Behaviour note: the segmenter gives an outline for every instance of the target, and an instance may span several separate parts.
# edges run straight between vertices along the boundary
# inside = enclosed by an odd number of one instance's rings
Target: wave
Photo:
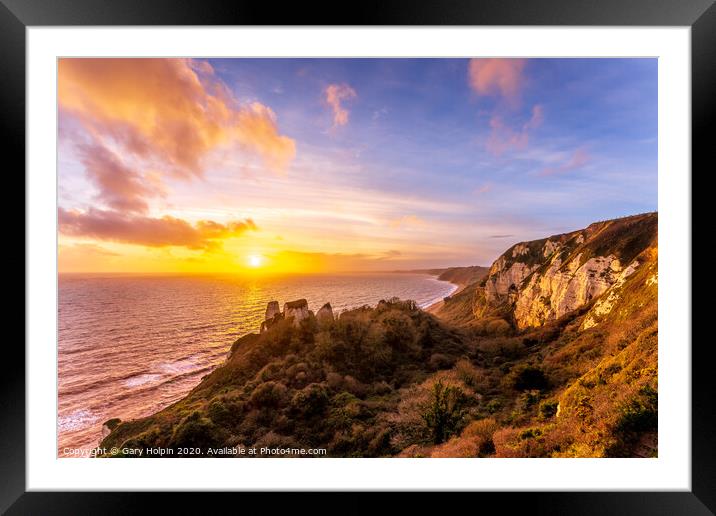
[[[58,417],[57,424],[59,431],[68,431],[77,430],[88,427],[98,422],[100,418],[100,416],[86,409],[79,409],[74,411],[67,415]]]
[[[442,301],[446,297],[451,295],[458,290],[459,286],[455,284],[451,284],[450,290],[446,293],[434,298],[431,300],[417,304],[421,309],[425,309],[438,302]]]
[[[162,374],[156,374],[146,373],[133,376],[123,382],[125,386],[130,387],[135,387],[146,384],[152,383],[161,378],[162,378]]]

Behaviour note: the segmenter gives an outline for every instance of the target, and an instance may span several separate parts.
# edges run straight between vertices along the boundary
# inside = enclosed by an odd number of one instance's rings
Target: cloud
[[[418,216],[414,215],[407,215],[390,221],[390,226],[398,228],[399,227],[418,227],[425,226],[426,222]]]
[[[358,97],[355,90],[348,85],[344,83],[342,84],[331,84],[327,86],[324,92],[326,101],[333,111],[333,126],[336,127],[346,125],[349,119],[349,111],[343,107],[342,102]]]
[[[240,236],[247,231],[257,229],[255,224],[250,218],[243,221],[234,221],[224,224],[208,220],[202,220],[192,225],[185,220],[169,216],[155,218],[138,215],[127,215],[114,211],[91,208],[83,212],[66,210],[61,207],[58,211],[59,232],[69,236],[155,247],[177,246],[195,250],[211,250],[219,248],[221,240]]]
[[[487,151],[496,156],[500,156],[509,150],[521,150],[527,147],[529,141],[530,133],[535,129],[541,126],[544,120],[544,111],[542,106],[538,104],[533,106],[530,118],[517,130],[507,125],[499,115],[492,116],[490,123],[491,131],[486,143]]]
[[[148,208],[145,198],[158,193],[156,185],[146,184],[142,175],[129,168],[120,160],[118,156],[100,144],[93,143],[89,144],[81,144],[77,146],[80,159],[85,168],[88,177],[99,190],[98,198],[108,206],[116,210],[131,212],[146,212]]]
[[[471,59],[468,66],[468,79],[471,87],[478,95],[499,96],[513,103],[517,101],[524,83],[523,71],[526,64],[526,59],[492,58],[486,59]]]
[[[591,161],[591,157],[583,146],[576,149],[569,159],[562,163],[551,167],[547,167],[541,170],[538,175],[543,176],[549,176],[566,173],[581,168]]]
[[[489,235],[488,238],[493,239],[499,239],[512,237],[515,235],[509,234],[498,234],[494,235]]]
[[[71,253],[76,252],[78,256],[86,256],[87,254],[91,254],[109,257],[121,256],[120,254],[109,250],[95,244],[83,243],[78,243],[70,246],[66,245],[59,245],[57,250],[61,253]]]
[[[75,117],[95,140],[112,140],[124,153],[161,163],[177,175],[198,176],[203,172],[202,162],[208,153],[219,147],[235,145],[261,158],[270,168],[283,169],[295,156],[295,141],[279,133],[274,112],[262,103],[239,103],[223,83],[215,77],[213,68],[207,62],[188,59],[97,59],[63,58],[58,63],[58,97],[61,114]]]

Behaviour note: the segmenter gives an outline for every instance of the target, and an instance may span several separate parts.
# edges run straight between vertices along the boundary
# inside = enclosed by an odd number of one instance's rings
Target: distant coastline
[[[433,269],[422,271],[435,276],[441,281],[446,281],[456,286],[448,295],[436,300],[428,305],[421,308],[432,314],[436,314],[444,304],[445,299],[461,292],[468,286],[482,279],[487,275],[489,268],[482,266],[468,266],[464,267],[453,267],[442,269]]]
[[[452,295],[456,293],[456,292],[461,289],[465,286],[450,281],[442,280],[435,278],[439,281],[445,281],[449,283],[453,286],[452,290],[445,296],[441,296],[435,299],[424,305],[420,306],[420,308],[426,311],[430,312],[432,307],[434,307],[439,304],[444,302],[444,298]]]

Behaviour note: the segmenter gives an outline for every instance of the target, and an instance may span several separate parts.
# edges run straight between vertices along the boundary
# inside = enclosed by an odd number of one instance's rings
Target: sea
[[[130,420],[151,414],[182,398],[210,372],[224,361],[232,344],[239,336],[259,331],[268,301],[277,300],[282,307],[284,302],[305,298],[314,312],[329,301],[335,313],[394,297],[414,300],[422,307],[426,307],[453,293],[457,287],[427,274],[399,273],[354,273],[350,274],[286,276],[268,278],[230,275],[192,276],[145,276],[60,274],[58,281],[59,308],[58,319],[58,396],[57,439],[58,457],[77,456],[77,450],[89,450],[99,444],[103,422],[111,418]]]

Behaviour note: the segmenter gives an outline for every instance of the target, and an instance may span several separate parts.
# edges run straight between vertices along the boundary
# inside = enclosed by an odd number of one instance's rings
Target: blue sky
[[[202,148],[201,169],[185,175],[163,171],[153,160],[151,168],[138,153],[125,158],[140,172],[139,181],[161,183],[162,195],[148,195],[146,218],[170,215],[193,224],[208,219],[225,224],[234,219],[251,219],[258,227],[232,253],[324,255],[349,268],[398,268],[488,264],[513,243],[585,227],[590,222],[657,210],[657,61],[653,59],[266,59],[193,59],[187,68],[200,79],[205,96],[216,95],[237,111],[255,109],[266,115],[270,136],[292,141],[291,153],[284,152],[280,167],[269,165],[267,145],[241,130],[237,141]],[[69,210],[111,209],[101,202],[103,186],[78,156],[76,137],[67,139],[60,152],[60,205]],[[128,237],[83,235],[76,220],[73,245],[89,237],[94,245],[141,245]],[[83,125],[74,103],[63,111],[61,101],[61,126]],[[179,245],[145,246],[189,260]],[[105,139],[122,156],[115,130]]]

